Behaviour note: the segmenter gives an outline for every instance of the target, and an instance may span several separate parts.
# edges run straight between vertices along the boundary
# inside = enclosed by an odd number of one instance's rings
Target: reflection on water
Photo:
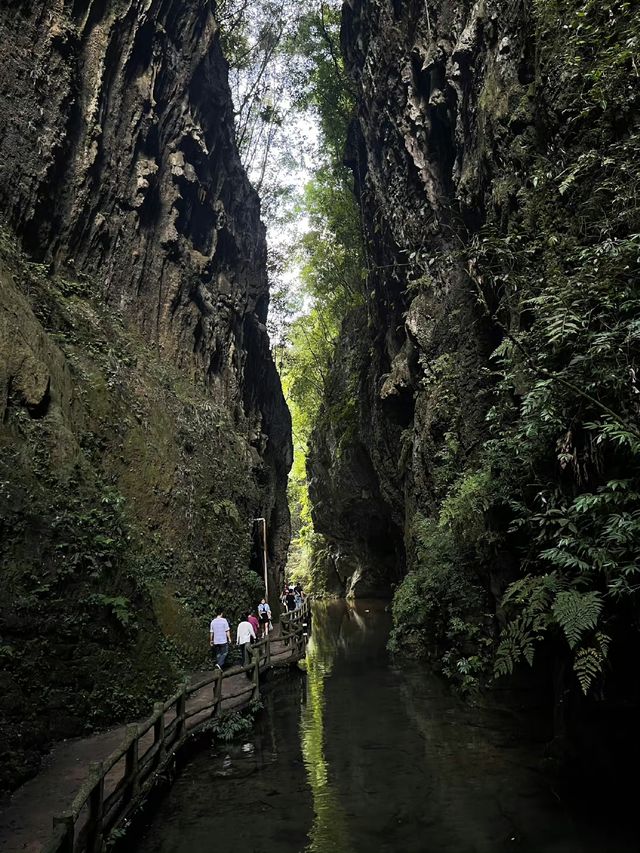
[[[307,690],[306,703],[302,706],[301,721],[301,741],[305,767],[313,799],[314,817],[309,833],[309,842],[306,849],[310,853],[321,853],[328,850],[336,850],[351,853],[352,848],[349,842],[347,818],[337,790],[331,781],[324,748],[325,678],[330,675],[340,634],[326,627],[332,611],[325,609],[317,609],[311,638],[307,652]]]
[[[193,759],[177,780],[136,848],[141,853],[325,853],[498,853],[509,850],[548,853],[626,853],[640,849],[635,839],[568,812],[552,793],[538,769],[539,751],[528,746],[523,722],[506,713],[468,708],[449,696],[437,679],[426,676],[423,667],[399,670],[390,664],[385,648],[390,619],[379,602],[315,606],[312,638],[308,650],[306,678],[283,680],[265,700],[266,711],[248,742],[203,752]]]

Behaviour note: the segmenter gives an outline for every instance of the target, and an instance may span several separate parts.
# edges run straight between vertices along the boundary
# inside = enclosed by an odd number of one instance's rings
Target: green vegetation
[[[362,253],[359,249],[362,240],[353,195],[342,167],[333,172],[329,166],[323,166],[307,187],[304,198],[304,210],[311,226],[300,242],[301,279],[305,294],[313,307],[293,320],[279,358],[284,390],[292,413],[295,456],[290,483],[290,497],[297,523],[296,534],[293,540],[292,574],[305,580],[317,594],[323,591],[325,579],[318,553],[322,548],[322,540],[313,531],[307,487],[306,454],[312,430],[320,417],[323,405],[330,392],[331,365],[343,318],[360,302],[363,285]]]
[[[508,676],[521,661],[530,663],[543,641],[575,669],[576,683],[585,693],[602,685],[609,653],[637,610],[640,499],[638,378],[640,226],[636,196],[640,142],[637,131],[639,22],[633,4],[625,1],[536,0],[532,8],[535,51],[532,82],[507,82],[496,66],[488,70],[478,100],[482,135],[478,157],[497,153],[482,146],[506,143],[493,177],[485,225],[460,248],[428,253],[423,247],[405,247],[408,264],[389,273],[406,280],[409,297],[432,299],[444,269],[463,265],[480,314],[500,342],[484,366],[477,409],[488,413],[481,429],[465,443],[467,365],[455,345],[469,316],[456,309],[448,314],[449,343],[425,363],[420,393],[427,397],[429,426],[419,438],[429,462],[428,497],[409,505],[404,531],[409,572],[395,594],[392,648],[432,657],[463,690],[474,690],[496,676]],[[336,388],[332,363],[345,322],[364,302],[367,289],[361,219],[342,160],[354,98],[338,47],[338,9],[323,3],[314,9],[303,4],[271,48],[287,66],[285,79],[287,118],[307,109],[317,116],[321,140],[311,179],[301,199],[281,184],[285,224],[304,216],[309,229],[294,241],[302,288],[293,299],[280,289],[277,305],[281,325],[275,330],[284,388],[293,414],[296,454],[290,487],[295,534],[290,569],[318,591],[324,589],[324,542],[313,530],[304,459],[313,427],[333,431],[336,458],[360,436],[359,376],[351,375],[353,392]],[[402,431],[399,468],[408,472],[416,425]],[[268,126],[277,120],[261,99],[256,108]],[[292,128],[280,110],[278,127]]]
[[[28,775],[38,762],[37,750],[53,738],[77,735],[120,719],[132,719],[146,712],[152,698],[172,691],[179,671],[208,664],[208,623],[215,605],[223,606],[231,619],[260,599],[260,578],[249,569],[255,507],[264,504],[256,469],[247,466],[249,432],[147,345],[136,331],[93,296],[89,280],[65,280],[22,257],[11,234],[2,231],[0,242],[0,297],[24,333],[19,338],[0,324],[0,345],[14,378],[2,403],[0,446],[0,560],[3,566],[2,624],[3,694],[0,704],[0,733],[5,743],[14,745],[0,788]]]
[[[352,178],[341,161],[354,102],[344,72],[339,43],[340,10],[338,4],[303,3],[277,10],[263,3],[235,27],[236,40],[241,30],[251,49],[242,54],[249,68],[239,70],[235,97],[241,149],[247,137],[244,127],[251,125],[254,145],[261,149],[268,163],[260,176],[252,175],[255,185],[261,187],[264,212],[277,244],[279,231],[291,229],[294,236],[271,248],[271,274],[276,286],[271,308],[275,315],[271,330],[277,346],[276,356],[293,421],[295,460],[289,482],[294,533],[288,572],[320,594],[326,581],[321,556],[324,542],[314,532],[307,489],[306,454],[311,431],[318,419],[329,390],[332,360],[343,320],[361,302],[364,289],[364,253],[360,217],[352,187]],[[306,159],[299,149],[308,143],[295,121],[305,124],[311,121],[319,135],[309,166],[300,172],[305,178],[304,189],[292,187],[285,176],[295,170],[295,159]],[[294,290],[279,280],[283,273],[283,252],[288,256],[288,267],[296,270],[298,285]],[[268,55],[273,70],[269,74],[263,66]],[[265,102],[279,105],[264,113]],[[294,225],[302,220],[306,224],[301,233]],[[237,55],[237,47],[232,47],[231,60]]]
[[[205,723],[202,729],[214,734],[219,739],[226,743],[242,738],[252,731],[256,717],[263,707],[261,699],[254,699],[248,707],[240,711],[230,711]]]
[[[584,694],[602,685],[611,641],[625,636],[637,607],[640,542],[640,445],[638,396],[640,223],[637,201],[637,164],[640,160],[640,137],[632,117],[638,110],[637,55],[640,27],[633,4],[540,0],[534,5],[538,52],[535,80],[510,111],[517,116],[527,112],[535,101],[544,116],[563,118],[544,130],[550,146],[543,152],[520,146],[518,156],[527,176],[514,186],[495,181],[493,215],[464,253],[484,313],[502,330],[503,340],[492,355],[489,377],[494,384],[493,401],[487,416],[488,442],[465,463],[467,470],[450,482],[438,519],[426,533],[419,518],[415,568],[396,595],[396,643],[443,639],[457,671],[466,677],[468,666],[484,677],[491,667],[497,676],[511,673],[521,659],[531,664],[542,640],[553,643],[558,657],[569,660]],[[453,636],[457,619],[467,619],[465,598],[482,592],[485,577],[509,554],[517,554],[521,575],[506,586],[498,611],[498,631],[488,622],[479,634],[477,620],[464,630],[464,643],[476,651],[470,658]],[[462,597],[448,605],[446,572],[469,573]],[[444,594],[444,612],[428,598],[433,588]],[[411,596],[427,597],[423,609],[411,605]],[[562,77],[562,88],[551,90],[549,81]]]
[[[494,645],[493,622],[489,597],[481,582],[483,567],[490,563],[495,553],[495,533],[488,528],[486,516],[490,506],[492,484],[489,470],[481,469],[452,478],[436,519],[428,519],[418,512],[413,517],[408,548],[412,568],[397,590],[393,602],[394,625],[389,646],[394,652],[409,648],[419,656],[427,656],[441,663],[444,674],[465,691],[473,690],[489,677],[491,656]],[[440,480],[450,467],[446,459],[438,472]]]
[[[254,186],[260,192],[263,216],[269,229],[269,270],[271,282],[270,330],[293,422],[294,463],[290,478],[293,539],[287,574],[322,591],[323,571],[312,572],[322,543],[314,533],[307,489],[306,456],[310,434],[322,404],[331,361],[342,320],[362,286],[359,219],[347,171],[342,164],[342,154],[352,107],[339,49],[339,4],[309,0],[248,4],[240,0],[226,0],[217,7],[223,48],[230,63],[230,80],[236,115],[236,134],[240,152]]]

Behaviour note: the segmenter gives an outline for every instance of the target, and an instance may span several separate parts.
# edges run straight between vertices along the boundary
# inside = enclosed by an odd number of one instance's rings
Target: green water
[[[135,849],[139,853],[385,853],[496,853],[513,850],[541,853],[620,853],[640,849],[637,840],[623,837],[603,819],[573,812],[561,802],[539,770],[540,745],[531,742],[529,728],[510,713],[469,708],[450,696],[435,677],[425,679],[424,668],[401,669],[392,666],[385,649],[390,620],[379,603],[316,605],[306,676],[281,682],[265,700],[265,711],[255,732],[242,743],[201,752],[187,765],[151,820]]]

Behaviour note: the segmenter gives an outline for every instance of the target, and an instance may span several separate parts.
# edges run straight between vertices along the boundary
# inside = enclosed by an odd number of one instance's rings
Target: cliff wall
[[[326,489],[325,468],[344,477],[368,477],[374,484],[362,490],[362,516],[370,516],[370,495],[377,494],[375,527],[387,542],[381,559],[379,547],[354,547],[351,536],[335,541],[334,561],[349,591],[372,590],[366,575],[375,577],[373,586],[388,593],[409,568],[414,515],[434,516],[447,493],[456,465],[463,467],[482,441],[486,408],[487,362],[501,335],[479,305],[461,248],[479,231],[492,205],[492,173],[512,131],[506,102],[526,100],[526,30],[510,38],[508,51],[500,41],[517,28],[515,12],[490,11],[486,4],[428,3],[345,2],[343,9],[343,49],[359,103],[345,157],[354,173],[368,246],[368,289],[366,309],[346,322],[340,346],[358,352],[352,359],[336,358],[336,372],[343,373],[359,404],[352,412],[352,434],[358,435],[356,463],[350,465],[349,431],[340,420],[328,418],[316,432],[310,466],[315,517],[319,530],[332,541],[345,513],[339,496],[353,491]],[[348,437],[338,463],[330,449],[332,431]],[[521,121],[515,136],[529,126]]]
[[[570,736],[585,764],[629,759],[624,743],[640,693],[631,662],[638,649],[638,603],[631,578],[637,573],[638,408],[638,207],[635,197],[640,147],[637,71],[640,22],[630,3],[533,2],[347,0],[343,6],[343,51],[358,105],[345,156],[354,173],[367,245],[367,305],[346,320],[337,351],[329,393],[313,438],[309,469],[316,527],[329,542],[329,575],[353,595],[395,589],[392,647],[430,656],[463,690],[474,690],[498,676],[527,675],[521,664],[534,662],[538,697],[554,697],[553,729],[558,743]],[[591,738],[602,745],[597,757],[588,746]]]
[[[277,584],[290,537],[285,485],[291,461],[291,426],[265,329],[269,298],[265,238],[258,199],[241,166],[235,145],[232,104],[212,4],[166,0],[28,0],[3,3],[0,12],[0,208],[3,220],[0,254],[0,490],[3,597],[0,607],[3,785],[14,785],[37,767],[39,752],[52,738],[80,734],[104,723],[138,713],[173,683],[177,667],[202,664],[212,609],[220,603],[233,615],[262,594],[260,545],[254,517],[267,517],[271,587]]]

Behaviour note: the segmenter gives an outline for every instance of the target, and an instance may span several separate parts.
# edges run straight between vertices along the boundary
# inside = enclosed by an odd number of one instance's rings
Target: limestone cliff
[[[358,105],[345,155],[354,175],[367,246],[367,304],[345,321],[309,462],[314,520],[330,546],[330,574],[355,595],[392,586],[406,573],[394,599],[394,646],[430,656],[457,685],[472,690],[498,676],[518,674],[521,662],[534,663],[539,696],[555,696],[554,735],[585,739],[575,753],[590,762],[589,736],[627,761],[622,732],[631,732],[640,689],[631,660],[639,648],[636,577],[640,527],[637,522],[640,345],[637,338],[639,220],[636,193],[640,153],[640,90],[637,85],[640,22],[632,3],[535,2],[347,0],[343,6],[343,51]]]
[[[52,738],[79,734],[99,724],[136,713],[171,684],[177,663],[198,664],[206,647],[208,618],[219,601],[232,612],[252,602],[261,591],[259,538],[253,518],[267,518],[271,582],[275,589],[290,537],[285,485],[291,461],[290,419],[270,352],[265,324],[269,300],[265,238],[258,198],[245,176],[236,149],[226,69],[212,3],[150,0],[25,0],[2,3],[0,18],[0,209],[4,221],[0,260],[0,517],[3,596],[0,608],[0,638],[4,667],[0,701],[5,767],[0,784],[12,785],[37,765],[39,749]]]
[[[479,309],[460,250],[471,229],[480,225],[490,190],[489,169],[493,129],[504,118],[481,106],[485,82],[504,72],[510,85],[520,69],[504,64],[496,13],[488,13],[480,3],[469,10],[457,3],[395,4],[388,2],[347,2],[343,8],[343,48],[358,98],[358,115],[352,126],[345,158],[354,172],[369,249],[367,307],[346,323],[341,345],[352,350],[352,359],[336,358],[336,372],[348,374],[341,384],[350,384],[358,403],[353,412],[351,433],[360,439],[350,451],[346,446],[338,462],[328,446],[331,431],[345,432],[340,420],[316,431],[310,463],[311,491],[317,528],[334,544],[334,566],[354,595],[390,588],[407,570],[406,546],[414,513],[434,514],[449,484],[438,473],[454,441],[463,458],[477,446],[481,436],[485,411],[483,370],[498,337]],[[350,517],[341,495],[362,494],[361,518],[371,518],[375,536],[360,536],[363,526]],[[366,478],[370,485],[347,490],[327,488],[326,466],[344,481]],[[440,393],[444,374],[448,379],[454,372],[456,379],[446,396]],[[343,520],[352,532],[342,537],[335,535]],[[492,21],[485,33],[480,25],[486,14]],[[509,32],[509,16],[503,17],[499,26]],[[525,47],[511,45],[514,55]],[[477,59],[473,75],[468,66]]]

